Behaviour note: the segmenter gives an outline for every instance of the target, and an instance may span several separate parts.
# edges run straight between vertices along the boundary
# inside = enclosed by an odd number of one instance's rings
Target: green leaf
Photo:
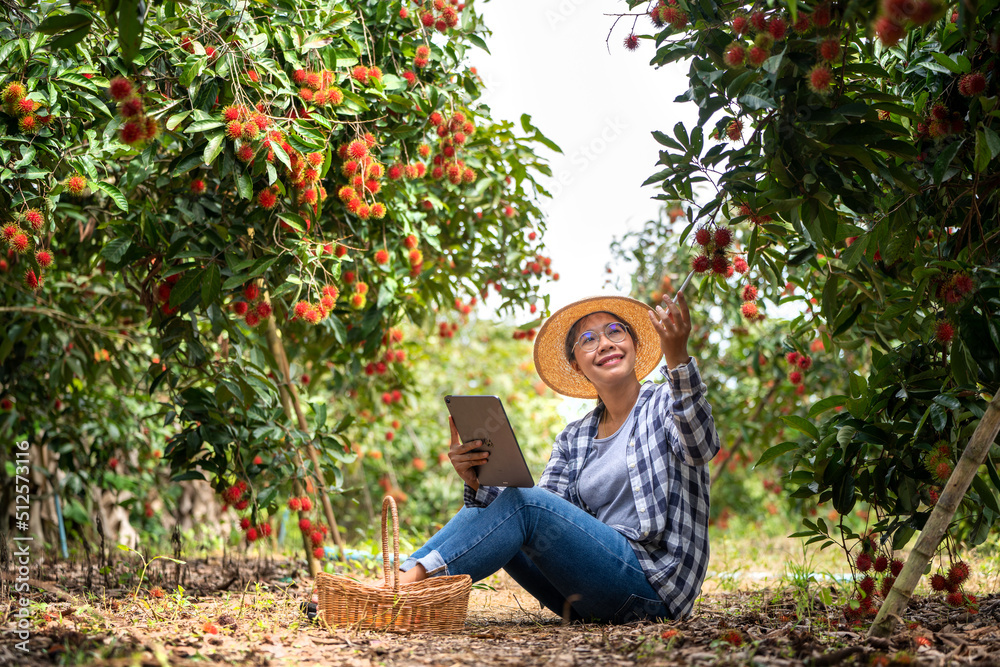
[[[961,404],[957,398],[946,394],[942,394],[933,398],[934,402],[946,408],[953,410],[957,410],[961,408]]]
[[[202,132],[226,126],[224,122],[216,120],[207,120],[205,121],[196,121],[187,126],[184,130],[185,132],[190,134],[200,132]]]
[[[168,118],[164,125],[166,130],[171,131],[177,128],[183,120],[187,118],[191,111],[185,111],[173,115]]]
[[[115,203],[118,208],[125,213],[128,213],[129,208],[128,203],[125,197],[118,188],[108,183],[101,181],[90,181],[90,185],[106,193]]]
[[[983,126],[983,132],[986,141],[990,149],[991,159],[1000,155],[1000,137],[993,129]]]
[[[131,246],[132,242],[131,238],[123,236],[112,238],[103,248],[100,253],[102,257],[114,264],[119,263]]]
[[[681,151],[685,149],[676,141],[663,133],[659,131],[653,131],[652,135],[657,142],[666,147]]]
[[[223,148],[225,136],[223,132],[219,132],[210,136],[203,153],[202,161],[210,166],[217,157]]]
[[[783,454],[793,451],[799,448],[798,443],[791,441],[787,441],[771,447],[765,451],[754,465],[754,469],[760,468]]]
[[[140,0],[119,0],[118,27],[119,42],[122,57],[126,63],[131,63],[138,54],[141,43],[143,27],[139,9]]]
[[[205,271],[192,269],[185,272],[180,279],[171,290],[169,302],[170,306],[176,308],[186,302],[190,297],[196,293],[201,286]]]
[[[812,418],[826,411],[845,404],[849,397],[842,395],[835,395],[823,399],[813,404],[809,411],[808,416]]]
[[[471,43],[476,46],[482,49],[491,55],[492,55],[486,43],[482,38],[477,35],[473,33],[468,33],[466,36]]]
[[[83,40],[90,32],[91,24],[87,24],[62,35],[52,40],[49,45],[49,48],[54,51],[71,48]]]
[[[207,306],[216,299],[221,290],[221,273],[217,264],[211,263],[204,273],[204,281],[201,288],[202,305]]]
[[[986,170],[992,157],[990,148],[986,138],[986,134],[981,130],[976,133],[974,168],[976,173],[981,173]]]
[[[35,32],[52,35],[63,31],[76,29],[84,26],[89,27],[93,19],[87,14],[75,12],[50,16],[43,21],[35,28]]]
[[[801,416],[794,415],[780,417],[787,425],[817,441],[820,439],[819,432],[814,424]]]
[[[931,56],[940,64],[952,72],[958,74],[962,74],[970,72],[968,68],[963,69],[961,65],[943,53],[937,52],[931,52]]]
[[[985,505],[987,507],[996,514],[1000,516],[1000,506],[998,506],[996,497],[985,480],[977,475],[972,478],[972,486]]]
[[[932,169],[932,177],[935,185],[939,185],[944,179],[945,174],[966,139],[963,138],[952,143],[942,150]]]
[[[250,200],[253,196],[253,188],[252,179],[249,173],[243,171],[238,176],[236,180],[237,188],[239,195],[244,199]]]

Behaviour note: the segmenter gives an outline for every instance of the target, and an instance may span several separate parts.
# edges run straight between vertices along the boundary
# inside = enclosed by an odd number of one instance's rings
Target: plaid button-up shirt
[[[661,384],[647,382],[642,385],[635,409],[637,417],[626,455],[628,481],[632,488],[640,528],[612,525],[629,540],[649,581],[676,620],[689,614],[699,593],[706,574],[709,557],[708,533],[710,476],[707,464],[720,449],[719,439],[696,362],[692,360],[672,370],[663,365],[660,370],[666,381]],[[585,417],[569,424],[557,438],[539,486],[589,511],[579,495],[578,480],[597,434],[598,424],[603,408],[597,407]],[[465,504],[471,507],[486,507],[502,492],[503,488],[482,486],[476,492],[465,486]]]

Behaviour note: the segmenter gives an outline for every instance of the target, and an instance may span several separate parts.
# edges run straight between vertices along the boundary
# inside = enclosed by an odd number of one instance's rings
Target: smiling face
[[[592,383],[599,388],[603,385],[613,385],[623,381],[635,381],[636,350],[631,331],[620,343],[612,342],[604,333],[604,328],[611,322],[622,321],[612,313],[598,312],[584,317],[572,328],[570,336],[574,343],[585,331],[590,331],[598,335],[599,341],[597,348],[589,352],[582,350],[578,344],[574,349],[570,364],[575,370],[581,373]]]

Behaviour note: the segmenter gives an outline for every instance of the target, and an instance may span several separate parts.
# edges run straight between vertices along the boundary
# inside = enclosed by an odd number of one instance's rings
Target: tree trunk
[[[904,567],[889,593],[868,633],[869,637],[888,637],[893,632],[896,622],[906,607],[919,580],[944,537],[957,509],[979,468],[983,463],[1000,428],[1000,391],[993,398],[944,488]]]
[[[290,377],[290,366],[272,313],[267,322],[267,339],[279,371],[284,380],[279,386],[283,405],[290,420],[294,418],[299,428],[304,431],[309,432],[309,426],[301,407],[297,391]],[[339,552],[339,557],[342,562],[346,559],[344,546],[320,469],[319,457],[314,447],[307,445],[307,452],[313,464],[317,493],[323,506],[324,513]],[[302,463],[300,455],[296,452],[296,465],[301,467]],[[312,552],[307,545],[308,550],[312,570]]]

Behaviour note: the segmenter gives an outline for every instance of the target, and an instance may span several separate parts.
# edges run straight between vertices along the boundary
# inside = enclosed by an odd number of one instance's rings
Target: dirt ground
[[[816,583],[808,595],[794,588],[711,592],[699,601],[691,617],[681,622],[622,625],[563,624],[560,618],[543,609],[511,580],[499,575],[473,588],[465,630],[449,635],[409,634],[322,628],[305,620],[298,604],[309,595],[309,579],[292,563],[214,560],[190,562],[183,569],[158,561],[140,587],[134,575],[119,587],[113,575],[86,577],[80,566],[56,565],[44,574],[31,597],[32,631],[27,653],[17,650],[12,630],[16,599],[4,603],[0,640],[0,665],[26,666],[68,664],[129,666],[202,665],[212,662],[239,665],[456,666],[493,665],[544,665],[549,667],[659,665],[1000,665],[1000,594],[982,596],[977,614],[951,609],[938,597],[916,598],[891,640],[866,640],[865,627],[845,624],[838,605],[824,606]],[[130,597],[136,587],[142,589],[137,598]],[[184,592],[177,593],[178,576]]]

